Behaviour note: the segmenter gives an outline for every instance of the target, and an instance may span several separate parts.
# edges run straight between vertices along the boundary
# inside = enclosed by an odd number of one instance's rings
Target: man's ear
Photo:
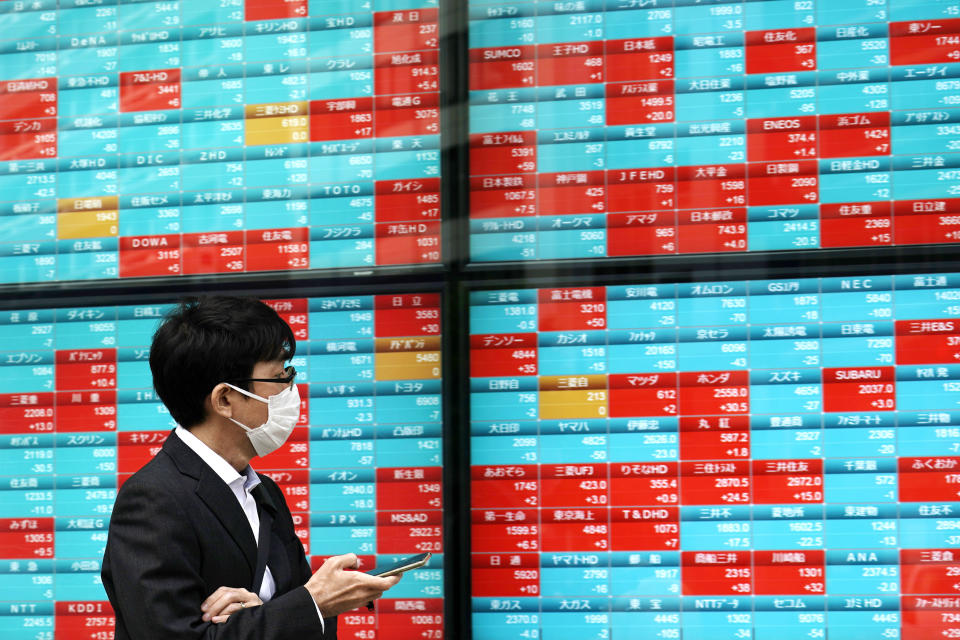
[[[214,387],[208,398],[211,405],[210,409],[213,414],[219,415],[225,418],[232,418],[232,406],[230,390],[232,391],[231,387],[224,383],[220,383]]]

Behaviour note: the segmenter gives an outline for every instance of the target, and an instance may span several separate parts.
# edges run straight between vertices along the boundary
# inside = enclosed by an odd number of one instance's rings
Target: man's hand
[[[384,578],[372,576],[362,572],[344,570],[357,567],[357,555],[351,554],[329,557],[304,585],[310,593],[320,610],[323,617],[332,617],[365,605],[382,596],[383,592],[395,585],[400,580],[399,576]]]
[[[228,619],[229,615],[243,608],[262,605],[262,601],[257,595],[245,589],[221,586],[209,596],[201,605],[204,621],[211,621],[215,623],[223,623]]]

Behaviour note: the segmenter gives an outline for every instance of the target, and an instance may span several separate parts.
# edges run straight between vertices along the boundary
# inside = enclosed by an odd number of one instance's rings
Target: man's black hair
[[[255,298],[212,295],[185,298],[164,320],[154,335],[150,352],[150,366],[156,391],[176,422],[187,429],[205,419],[204,399],[218,383],[229,382],[247,391],[248,383],[238,381],[251,377],[254,366],[259,362],[291,359],[296,349],[295,337],[289,326],[273,309]]]

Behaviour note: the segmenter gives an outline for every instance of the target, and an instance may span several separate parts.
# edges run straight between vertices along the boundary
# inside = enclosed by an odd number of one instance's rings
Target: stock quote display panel
[[[471,528],[473,637],[478,640],[682,638],[686,640],[932,639],[960,634],[960,364],[960,274],[921,275],[471,291]]]
[[[473,261],[536,260],[956,243],[960,238],[960,2],[949,0],[667,0],[495,1],[469,0],[471,254]]]
[[[223,0],[140,2],[109,0],[39,0],[0,4],[0,282],[28,282],[432,263],[440,261],[438,66],[438,0]]]
[[[340,616],[340,640],[364,640],[379,637],[419,640],[442,637],[441,420],[439,295],[411,294],[268,300],[294,330],[298,343],[294,360],[302,400],[300,423],[282,449],[252,463],[257,470],[271,476],[283,490],[314,571],[328,555],[356,552],[365,570],[423,550],[435,553],[428,567],[411,572],[372,612],[363,609]],[[115,622],[100,581],[100,566],[116,489],[157,452],[175,424],[153,390],[148,358],[151,337],[166,306],[138,305],[8,311],[0,313],[0,333],[4,347],[0,364],[0,635],[6,640],[110,640]]]

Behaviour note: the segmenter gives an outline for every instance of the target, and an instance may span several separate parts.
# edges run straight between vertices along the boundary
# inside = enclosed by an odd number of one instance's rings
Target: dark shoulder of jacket
[[[282,491],[273,479],[269,475],[257,472],[257,474],[266,490],[274,501],[281,501],[285,507],[286,506],[285,499]]]
[[[161,450],[143,466],[128,478],[119,489],[117,493],[117,500],[121,499],[125,493],[135,490],[162,490],[169,493],[174,491],[174,483],[181,481],[181,475],[172,460],[165,452]]]

